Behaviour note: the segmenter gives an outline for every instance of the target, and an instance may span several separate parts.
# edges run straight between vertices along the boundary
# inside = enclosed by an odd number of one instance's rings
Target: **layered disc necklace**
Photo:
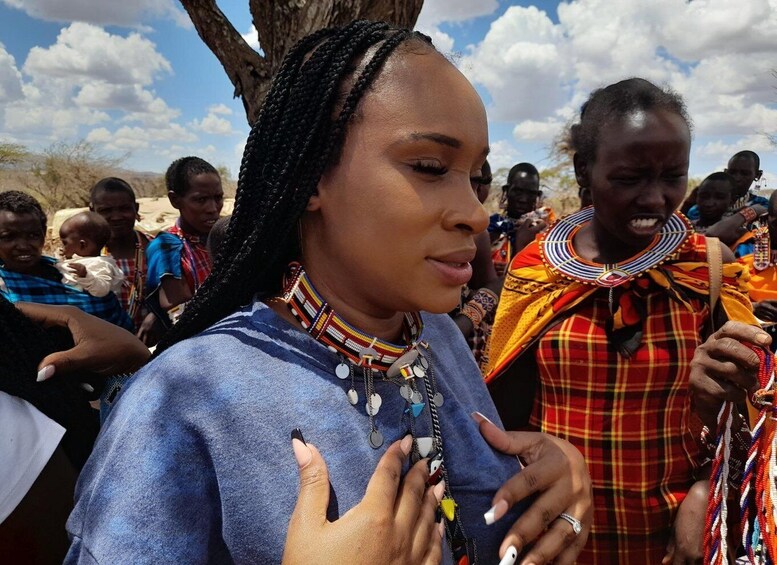
[[[404,313],[401,344],[395,344],[366,334],[340,317],[315,288],[301,264],[293,262],[288,267],[284,277],[282,299],[288,306],[291,313],[307,333],[338,355],[338,361],[332,368],[334,375],[344,384],[346,401],[352,406],[365,411],[369,419],[368,443],[374,450],[384,445],[384,438],[376,420],[384,400],[374,387],[377,380],[393,384],[404,402],[403,414],[413,440],[411,459],[413,463],[423,458],[429,458],[429,484],[434,485],[445,479],[445,494],[440,504],[440,511],[445,518],[447,537],[457,563],[476,563],[475,543],[465,535],[458,508],[451,493],[443,456],[443,444],[438,409],[444,405],[444,397],[437,387],[431,345],[421,339],[423,324],[420,314],[416,312]],[[432,431],[430,436],[419,435],[418,430],[423,427]]]
[[[539,247],[542,260],[546,267],[565,277],[581,283],[607,288],[613,288],[635,278],[672,258],[683,246],[693,231],[692,225],[685,217],[676,212],[669,218],[647,247],[634,256],[621,262],[603,264],[585,260],[574,250],[573,240],[579,229],[592,220],[594,213],[594,207],[588,207],[559,220],[539,238]]]

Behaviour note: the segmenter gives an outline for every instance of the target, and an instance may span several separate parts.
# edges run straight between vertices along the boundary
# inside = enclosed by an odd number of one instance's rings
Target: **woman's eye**
[[[443,175],[448,172],[448,169],[444,167],[437,162],[433,161],[420,161],[412,164],[413,170],[420,173],[434,175],[438,176]]]

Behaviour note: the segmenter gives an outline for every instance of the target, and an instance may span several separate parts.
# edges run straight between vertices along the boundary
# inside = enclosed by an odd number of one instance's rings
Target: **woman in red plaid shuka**
[[[707,490],[705,455],[694,432],[689,383],[690,363],[696,348],[711,329],[709,302],[709,267],[705,237],[694,233],[689,221],[675,211],[686,193],[690,138],[689,122],[682,98],[641,79],[629,79],[596,91],[582,108],[580,123],[572,127],[575,173],[580,187],[590,190],[594,205],[562,219],[516,256],[510,265],[491,337],[487,380],[505,426],[534,428],[569,440],[585,455],[593,481],[595,517],[591,535],[577,562],[603,564],[687,563],[701,558]],[[742,290],[748,274],[721,245],[723,280],[716,317],[752,321],[749,303]]]

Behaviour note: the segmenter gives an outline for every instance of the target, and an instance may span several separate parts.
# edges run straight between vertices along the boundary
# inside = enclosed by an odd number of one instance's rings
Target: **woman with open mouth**
[[[702,463],[711,455],[701,449],[698,433],[694,435],[689,386],[690,362],[698,345],[725,319],[753,321],[743,284],[743,268],[735,263],[731,250],[710,239],[710,256],[705,238],[694,232],[687,218],[675,212],[686,194],[691,136],[688,117],[681,97],[636,77],[596,90],[583,106],[579,121],[571,130],[576,178],[581,188],[589,190],[594,204],[560,220],[512,260],[493,327],[487,379],[501,417],[509,430],[525,427],[564,437],[581,450],[593,478],[595,518],[589,542],[577,563],[687,563],[701,558],[708,483]],[[710,311],[710,264],[718,264],[723,272],[719,308]]]

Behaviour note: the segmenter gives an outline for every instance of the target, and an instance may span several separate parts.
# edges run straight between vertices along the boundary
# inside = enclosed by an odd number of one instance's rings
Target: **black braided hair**
[[[165,175],[165,181],[168,192],[173,192],[182,196],[186,194],[190,187],[189,180],[194,176],[204,173],[210,173],[219,174],[216,168],[206,161],[196,156],[188,156],[175,160],[168,168]]]
[[[91,377],[87,375],[56,376],[44,382],[36,382],[38,365],[44,357],[54,352],[67,349],[73,345],[69,332],[58,328],[45,330],[26,317],[6,299],[0,296],[0,341],[3,345],[3,352],[0,356],[0,390],[29,402],[44,414],[64,427],[66,432],[61,444],[66,455],[76,469],[80,470],[90,454],[99,429],[99,419],[96,411],[91,408],[84,393],[79,387],[78,383]]]
[[[32,214],[37,216],[41,222],[42,228],[42,232],[46,234],[47,218],[39,202],[33,197],[23,192],[15,190],[0,192],[0,211],[7,211],[16,214]]]
[[[320,30],[301,40],[289,51],[272,83],[259,116],[248,137],[242,160],[234,209],[221,250],[210,275],[187,306],[181,319],[166,335],[157,347],[157,354],[173,344],[196,334],[251,300],[253,296],[267,297],[279,292],[283,273],[289,261],[297,256],[299,249],[295,227],[324,172],[339,160],[348,125],[365,93],[370,89],[385,62],[401,44],[403,49],[434,50],[428,37],[406,29],[397,29],[381,22],[357,21],[344,27]]]
[[[669,88],[660,88],[649,81],[641,78],[630,78],[593,91],[589,98],[581,107],[580,121],[570,127],[570,140],[572,149],[586,162],[593,162],[596,157],[600,131],[605,126],[613,123],[636,111],[665,110],[678,114],[691,129],[691,122],[684,102],[681,96]]]

